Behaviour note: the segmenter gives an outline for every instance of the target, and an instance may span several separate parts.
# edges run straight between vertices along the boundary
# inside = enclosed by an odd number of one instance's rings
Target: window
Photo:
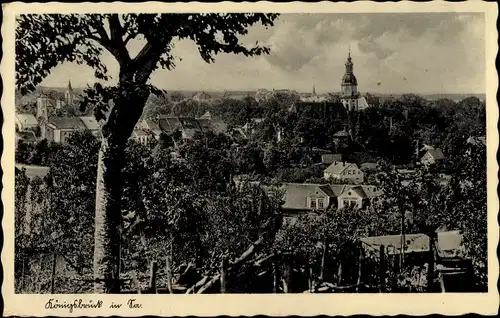
[[[343,205],[345,206],[349,206],[350,201],[348,200],[343,200]]]
[[[311,200],[310,205],[310,206],[312,209],[316,209],[316,201],[315,200]]]
[[[324,207],[324,200],[322,199],[318,199],[318,207],[319,209],[323,209]]]

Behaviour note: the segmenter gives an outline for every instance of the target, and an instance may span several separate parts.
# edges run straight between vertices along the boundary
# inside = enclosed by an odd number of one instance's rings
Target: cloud
[[[273,27],[256,26],[250,29],[249,34],[240,39],[243,44],[253,46],[256,42],[271,47],[271,54],[259,57],[246,57],[239,55],[224,54],[217,56],[215,64],[207,64],[201,59],[194,43],[187,41],[178,42],[173,52],[183,60],[178,62],[174,71],[158,70],[152,75],[152,83],[166,89],[212,90],[237,89],[282,88],[310,90],[314,84],[318,92],[334,92],[340,90],[340,80],[345,70],[344,65],[349,45],[354,59],[354,69],[362,92],[484,92],[485,86],[484,72],[485,36],[484,13],[432,13],[388,14],[282,14]],[[65,85],[69,76],[76,87],[93,81],[93,72],[83,66],[63,65],[56,68],[43,84],[52,86]],[[117,65],[109,54],[104,57],[113,75],[117,75]],[[131,43],[131,50],[135,52],[140,48],[140,43]]]

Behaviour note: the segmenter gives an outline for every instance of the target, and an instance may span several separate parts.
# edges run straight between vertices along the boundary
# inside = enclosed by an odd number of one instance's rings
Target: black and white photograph
[[[496,91],[497,77],[490,82],[487,70],[493,68],[497,47],[486,22],[486,8],[497,10],[495,5],[485,5],[483,10],[381,11],[369,12],[263,10],[193,10],[144,12],[138,2],[130,13],[116,9],[87,13],[83,7],[73,11],[16,12],[11,28],[15,35],[12,77],[2,71],[2,80],[12,87],[12,103],[2,102],[4,117],[12,128],[3,156],[12,148],[10,167],[1,159],[5,177],[12,176],[12,192],[4,192],[4,232],[11,226],[13,255],[7,266],[5,250],[1,258],[15,295],[37,295],[43,299],[40,309],[58,315],[103,305],[103,301],[75,301],[54,295],[122,294],[147,298],[144,294],[327,294],[373,295],[378,294],[460,294],[489,295],[496,281],[498,232],[490,232],[498,210],[496,153],[498,144]],[[143,305],[131,298],[122,306],[140,309]],[[13,193],[11,211],[5,204],[5,193]],[[492,55],[487,41],[496,46]]]

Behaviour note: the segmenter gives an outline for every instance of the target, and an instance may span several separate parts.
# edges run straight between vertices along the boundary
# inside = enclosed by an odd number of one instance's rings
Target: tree
[[[16,31],[16,84],[23,94],[32,91],[49,74],[51,69],[63,62],[74,62],[87,65],[94,69],[95,78],[103,80],[109,79],[108,70],[100,58],[104,50],[109,51],[118,63],[119,69],[118,86],[107,87],[97,84],[87,90],[81,105],[95,104],[95,119],[107,118],[102,130],[103,135],[98,161],[95,218],[94,274],[96,281],[95,292],[116,292],[118,287],[113,278],[116,274],[119,260],[119,239],[121,224],[121,199],[123,190],[121,174],[126,143],[141,115],[150,93],[160,94],[159,90],[148,83],[151,73],[159,67],[170,70],[176,66],[172,51],[174,39],[189,39],[196,43],[201,56],[207,63],[214,62],[215,54],[230,53],[252,56],[268,53],[270,49],[260,46],[247,48],[238,41],[239,37],[248,33],[248,27],[258,23],[271,27],[278,14],[115,14],[25,15],[19,16]],[[145,44],[133,59],[126,45],[132,40],[138,40]]]

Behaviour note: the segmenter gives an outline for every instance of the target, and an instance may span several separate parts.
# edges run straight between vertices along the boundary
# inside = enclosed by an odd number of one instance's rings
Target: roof
[[[281,188],[285,190],[284,197],[285,204],[281,208],[290,209],[305,210],[310,208],[307,205],[307,198],[311,196],[314,197],[316,196],[334,198],[344,195],[348,195],[349,191],[354,191],[359,196],[363,198],[372,198],[382,194],[375,186],[367,185],[357,185],[335,184],[319,184],[297,183],[283,183]]]
[[[337,132],[332,136],[335,137],[349,137],[349,133],[347,131],[343,130]]]
[[[177,130],[182,131],[183,127],[180,121],[179,121],[177,117],[164,117],[159,119],[159,126],[162,131],[165,131],[171,133]]]
[[[285,203],[283,204],[282,208],[287,209],[310,209],[307,205],[307,197],[311,195],[316,195],[316,191],[321,196],[329,196],[329,194],[324,191],[326,185],[314,184],[290,183],[284,183],[281,187],[285,189],[284,198]]]
[[[82,129],[87,129],[87,128],[83,121],[78,117],[53,117],[49,118],[48,123],[53,125],[58,129],[64,129],[68,130],[69,129],[73,130]]]
[[[38,124],[36,117],[31,114],[23,114],[19,113],[21,114],[16,114],[16,120],[17,120],[24,126],[37,126]]]
[[[436,160],[443,159],[445,158],[444,153],[443,155],[442,151],[438,148],[434,149],[431,149],[427,150],[427,152],[432,158]]]
[[[363,96],[358,99],[358,109],[361,110],[365,109],[369,107],[369,105],[365,97]]]
[[[225,132],[227,129],[227,124],[220,120],[216,120],[212,119],[210,121],[211,126],[213,131],[219,133]]]
[[[346,187],[344,191],[339,195],[340,197],[353,196],[357,196],[363,199],[368,198],[368,197],[361,186],[355,186],[353,187]]]
[[[148,136],[149,136],[149,133],[142,129],[134,129],[133,133],[135,137]]]
[[[453,255],[463,250],[463,235],[458,231],[450,231],[446,232],[441,232],[437,233],[438,241],[438,253],[441,255]],[[401,254],[401,235],[389,235],[387,236],[367,237],[360,239],[366,249],[378,250],[382,244],[387,248],[387,254]],[[404,236],[405,242],[405,253],[420,253],[429,251],[429,237],[424,234],[408,234]]]
[[[21,131],[16,133],[16,138],[19,138],[17,139],[22,140],[28,142],[36,142],[37,140],[36,136],[35,136],[34,132],[30,131]]]
[[[342,155],[340,154],[323,154],[322,153],[321,158],[322,163],[330,164],[336,161],[342,161]]]
[[[204,92],[199,92],[194,95],[193,94],[193,99],[210,99],[211,97],[208,93]]]
[[[153,131],[157,131],[161,130],[158,122],[151,119],[144,119],[143,123],[145,124],[145,128]]]
[[[342,117],[342,118],[347,116],[347,112],[344,106],[341,102],[323,101],[301,101],[293,103],[289,108],[288,112],[302,112],[306,110],[312,110],[317,111],[318,115],[323,116],[328,113],[329,114],[335,114],[336,117]]]
[[[367,162],[362,164],[361,164],[360,168],[363,170],[374,170],[378,169],[378,165],[377,163]]]
[[[345,73],[343,77],[342,78],[342,85],[357,85],[357,80],[354,74],[352,73]]]
[[[100,130],[100,126],[95,117],[91,116],[82,116],[80,118],[88,130]]]
[[[436,149],[432,146],[424,144],[422,148],[421,147],[420,151],[425,151],[433,149]]]
[[[207,112],[203,114],[200,118],[207,119],[211,119],[212,117],[211,113],[208,111]]]
[[[335,161],[328,167],[323,171],[326,173],[339,174],[343,172],[346,169],[353,166],[357,168],[358,168],[356,164],[354,163],[347,163]]]
[[[49,167],[32,165],[15,164],[15,169],[21,170],[25,169],[26,171],[26,176],[31,179],[35,177],[39,177],[41,178],[45,177],[48,173],[49,171]]]
[[[467,143],[475,144],[484,143],[482,144],[486,145],[486,138],[485,136],[479,137],[472,137],[472,136],[467,139]]]
[[[202,132],[213,131],[217,133],[226,132],[227,126],[223,121],[214,119],[201,118],[197,119],[190,117],[163,117],[159,119],[159,126],[161,130],[166,132],[171,133],[177,130],[181,131],[188,138],[192,137],[197,132]]]

